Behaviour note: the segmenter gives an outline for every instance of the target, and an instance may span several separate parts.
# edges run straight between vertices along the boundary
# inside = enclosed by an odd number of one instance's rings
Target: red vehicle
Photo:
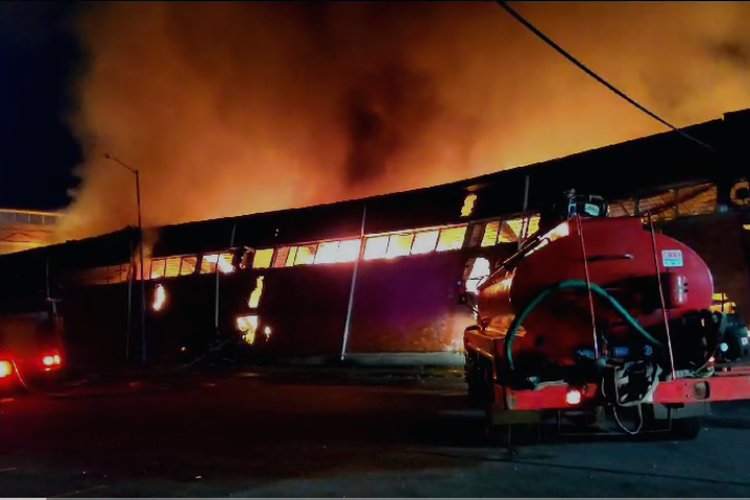
[[[631,434],[649,431],[671,431],[673,435],[689,439],[698,435],[701,417],[707,413],[709,402],[750,399],[750,366],[742,362],[748,355],[748,331],[734,316],[711,311],[713,286],[711,273],[704,261],[688,246],[655,231],[638,217],[607,218],[608,206],[600,197],[575,195],[572,191],[542,215],[539,232],[479,284],[474,303],[477,322],[465,330],[466,376],[470,398],[485,407],[491,430],[522,423],[537,425],[550,415],[561,425],[570,423],[577,429],[619,430]]]
[[[63,357],[60,338],[60,321],[57,315],[45,311],[8,315],[0,315],[0,395],[23,389],[46,385],[56,380],[63,366]]]

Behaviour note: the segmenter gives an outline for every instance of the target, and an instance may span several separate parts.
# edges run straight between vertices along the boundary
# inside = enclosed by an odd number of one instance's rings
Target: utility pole
[[[105,153],[104,157],[118,164],[126,169],[135,176],[138,227],[139,237],[140,286],[141,292],[141,359],[144,366],[147,361],[146,336],[146,307],[144,266],[144,236],[142,222],[141,197],[140,186],[140,175],[139,170],[132,167],[108,153]]]

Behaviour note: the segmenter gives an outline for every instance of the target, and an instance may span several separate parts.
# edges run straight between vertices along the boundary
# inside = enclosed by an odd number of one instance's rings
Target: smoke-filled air
[[[624,102],[554,52],[493,3],[308,3],[159,4],[147,3],[88,4],[80,14],[76,28],[87,56],[75,85],[76,110],[69,120],[83,146],[86,161],[77,170],[82,180],[60,230],[60,238],[78,238],[121,228],[136,222],[133,178],[127,171],[102,157],[106,152],[141,170],[144,224],[157,225],[310,205],[432,185],[526,164],[665,130],[662,126]],[[750,3],[609,3],[580,4],[520,3],[515,8],[578,58],[650,108],[680,126],[718,117],[724,112],[750,106]]]

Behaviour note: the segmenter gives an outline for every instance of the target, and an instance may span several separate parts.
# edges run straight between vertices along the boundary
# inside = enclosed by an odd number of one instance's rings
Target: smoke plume
[[[135,3],[88,4],[76,28],[89,57],[77,85],[78,111],[71,121],[87,155],[79,170],[82,181],[60,231],[63,238],[80,237],[115,229],[135,222],[135,197],[131,174],[102,156],[107,152],[141,170],[145,224],[154,225],[280,209],[426,186],[518,166],[660,131],[664,128],[610,93],[552,51],[492,3]],[[680,125],[716,118],[723,112],[750,106],[750,5],[741,3],[601,3],[527,3],[515,7],[565,48],[652,109]]]

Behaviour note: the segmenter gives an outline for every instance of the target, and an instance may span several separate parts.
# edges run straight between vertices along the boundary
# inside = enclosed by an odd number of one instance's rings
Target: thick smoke
[[[231,3],[124,3],[90,4],[81,16],[78,31],[89,56],[78,85],[79,111],[71,120],[87,154],[80,171],[82,182],[60,232],[62,238],[79,237],[115,229],[135,222],[135,202],[131,174],[102,156],[106,151],[141,170],[145,224],[153,225],[287,208],[425,186],[530,163],[663,130],[661,126],[619,100],[544,45],[492,3],[439,3],[391,4],[373,3]],[[723,112],[750,106],[750,5],[721,3],[659,4],[632,3],[546,4],[518,4],[516,8],[571,52],[651,108],[679,125],[715,118]]]

